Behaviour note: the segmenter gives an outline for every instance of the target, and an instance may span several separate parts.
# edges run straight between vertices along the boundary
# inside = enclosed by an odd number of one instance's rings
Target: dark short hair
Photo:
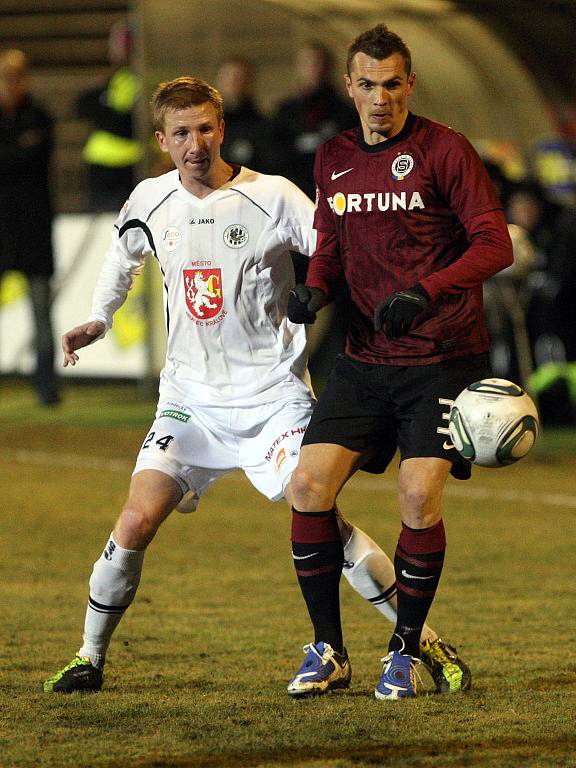
[[[411,54],[409,49],[401,38],[384,24],[378,24],[373,28],[361,34],[353,41],[348,50],[347,61],[347,71],[350,76],[352,65],[352,60],[357,53],[361,52],[370,57],[379,60],[385,59],[396,53],[400,53],[404,58],[406,74],[409,75],[411,71]]]
[[[180,110],[209,102],[214,106],[218,121],[223,120],[223,100],[218,90],[205,81],[197,78],[189,77],[181,77],[160,84],[153,94],[151,99],[152,113],[152,119],[154,130],[163,131],[166,112],[171,109]]]

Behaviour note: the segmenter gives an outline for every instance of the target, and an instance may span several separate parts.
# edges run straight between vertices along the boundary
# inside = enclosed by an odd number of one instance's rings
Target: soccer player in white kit
[[[148,256],[156,259],[163,277],[165,318],[168,336],[165,366],[161,372],[156,417],[142,445],[131,480],[128,499],[91,576],[82,647],[71,662],[43,684],[47,693],[101,689],[106,652],[113,632],[137,592],[146,547],[172,510],[193,511],[202,493],[218,478],[239,467],[262,494],[275,501],[283,497],[291,504],[289,479],[298,461],[300,443],[315,402],[307,370],[305,327],[290,322],[286,316],[287,298],[295,280],[289,251],[311,255],[315,246],[312,202],[284,177],[268,176],[226,162],[219,154],[224,132],[222,101],[219,92],[202,80],[184,77],[160,85],[152,100],[155,134],[162,151],[169,153],[177,169],[139,183],[123,208],[95,290],[90,320],[63,335],[64,365],[76,365],[79,350],[103,336]],[[348,567],[345,573],[352,586],[395,622],[393,565],[385,554],[362,530],[341,521]],[[436,643],[437,635],[427,626],[423,638]],[[444,667],[454,662],[447,657]]]

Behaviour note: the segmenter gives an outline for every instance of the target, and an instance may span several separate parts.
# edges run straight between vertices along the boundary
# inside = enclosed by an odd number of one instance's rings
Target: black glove
[[[416,317],[430,306],[430,297],[422,286],[417,284],[411,288],[396,292],[389,296],[384,302],[377,305],[374,311],[374,329],[380,332],[385,325],[386,334],[391,340],[409,333]]]
[[[291,290],[289,295],[287,313],[288,317],[292,322],[300,324],[304,323],[313,324],[316,318],[316,314],[320,308],[324,306],[326,297],[324,291],[318,288],[312,287],[311,288],[303,284],[298,284]]]

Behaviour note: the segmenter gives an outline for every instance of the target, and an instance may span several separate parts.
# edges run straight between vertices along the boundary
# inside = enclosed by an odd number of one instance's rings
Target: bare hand
[[[74,351],[87,346],[105,331],[104,323],[100,321],[92,321],[74,328],[63,335],[62,340],[62,347],[64,354],[63,366],[65,367],[69,364],[74,366],[80,357]]]

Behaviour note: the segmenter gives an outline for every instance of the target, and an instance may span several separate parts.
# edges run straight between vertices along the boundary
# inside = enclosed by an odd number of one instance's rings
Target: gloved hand
[[[326,298],[325,292],[318,288],[312,287],[311,288],[303,284],[298,284],[291,290],[289,295],[287,313],[288,317],[292,322],[302,324],[302,323],[313,324],[316,318],[316,314],[320,308],[324,306]]]
[[[377,305],[374,311],[374,327],[376,331],[381,331],[385,324],[385,333],[391,340],[409,333],[414,321],[418,315],[430,306],[430,298],[424,288],[418,284],[411,288],[396,292],[391,295],[383,302]]]

